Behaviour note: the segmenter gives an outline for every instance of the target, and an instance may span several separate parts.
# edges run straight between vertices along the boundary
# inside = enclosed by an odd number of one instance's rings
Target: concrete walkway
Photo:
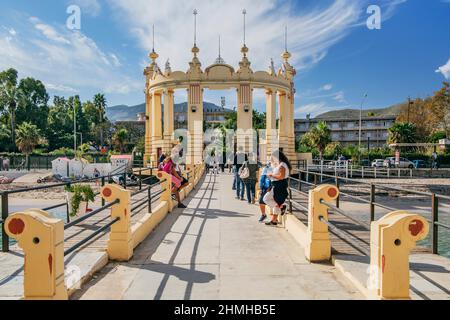
[[[283,228],[269,227],[258,223],[259,207],[235,199],[235,193],[231,189],[232,175],[222,174],[218,176],[207,175],[197,189],[185,202],[189,208],[182,210],[176,209],[162,223],[135,251],[133,259],[127,263],[110,263],[80,290],[73,295],[71,299],[195,299],[262,299],[266,300],[305,299],[363,299],[362,295],[331,265],[309,264],[303,254],[303,249]]]

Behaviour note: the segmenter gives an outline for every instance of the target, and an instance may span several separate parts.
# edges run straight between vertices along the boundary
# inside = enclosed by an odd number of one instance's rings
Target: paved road
[[[111,263],[71,298],[74,299],[138,299],[142,300],[163,299],[262,299],[266,300],[301,299],[361,299],[362,295],[354,289],[332,265],[309,264],[303,254],[303,250],[284,229],[258,224],[258,207],[235,199],[231,188],[232,176],[223,174],[217,177],[208,174],[198,189],[185,202],[189,207],[183,210],[177,209],[136,249],[133,259],[127,263]]]

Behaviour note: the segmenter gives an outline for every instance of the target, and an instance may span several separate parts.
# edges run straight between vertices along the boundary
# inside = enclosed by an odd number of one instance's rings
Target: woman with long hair
[[[267,174],[267,177],[271,179],[272,189],[264,196],[264,202],[271,208],[273,213],[271,222],[266,222],[266,225],[278,225],[278,217],[280,214],[283,215],[286,208],[284,204],[289,194],[288,189],[288,180],[292,167],[288,159],[284,153],[279,150],[277,150],[272,153],[271,160],[272,168],[273,168],[272,172]]]
[[[178,173],[175,168],[175,164],[173,161],[171,156],[164,158],[163,165],[164,163],[162,170],[172,176],[172,194],[174,194],[178,202],[178,208],[186,208],[186,207],[181,201],[179,190],[182,185],[183,180]]]

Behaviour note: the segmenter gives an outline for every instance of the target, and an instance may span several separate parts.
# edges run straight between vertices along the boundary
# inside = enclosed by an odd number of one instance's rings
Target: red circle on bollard
[[[11,233],[15,235],[19,235],[20,234],[24,231],[25,227],[25,225],[23,221],[21,219],[13,218],[8,225],[8,228]]]
[[[409,225],[409,227],[408,228],[411,234],[411,235],[416,236],[423,230],[424,225],[422,221],[418,220],[413,220]]]
[[[336,188],[329,188],[327,192],[329,197],[333,198],[337,195],[337,191]]]
[[[103,191],[103,196],[108,197],[110,197],[112,193],[112,190],[109,188],[105,188]]]
[[[161,178],[162,176],[162,174],[160,173],[158,173],[158,178]]]

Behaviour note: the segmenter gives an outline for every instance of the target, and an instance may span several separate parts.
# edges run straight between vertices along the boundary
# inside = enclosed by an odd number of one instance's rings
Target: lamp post
[[[362,125],[362,112],[363,104],[368,95],[369,94],[365,93],[361,102],[360,108],[359,125],[359,140],[358,151],[358,155],[359,163],[361,160],[361,143]]]
[[[77,147],[77,140],[76,123],[76,107],[74,102],[73,107],[73,111],[74,127],[74,153],[76,153]]]

